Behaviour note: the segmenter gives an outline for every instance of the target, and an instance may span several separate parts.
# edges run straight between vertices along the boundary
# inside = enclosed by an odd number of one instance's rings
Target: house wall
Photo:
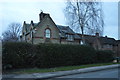
[[[113,52],[115,53],[114,56],[117,56],[118,54],[118,45],[114,45],[113,48]]]
[[[113,50],[113,45],[107,44],[103,44],[102,46],[102,50]]]
[[[61,39],[61,44],[74,44],[79,45],[80,44],[80,40],[68,41],[65,39]]]
[[[29,33],[27,36],[26,34],[26,42],[31,43],[32,43],[32,39]]]
[[[118,55],[120,58],[120,42],[118,45]]]
[[[47,17],[43,20],[42,19],[41,25],[40,23],[36,29],[37,29],[37,30],[35,34],[32,36],[34,36],[33,41],[34,44],[43,43],[45,43],[46,38],[45,35],[45,31],[48,27],[51,31],[51,35],[50,42],[53,43],[60,43],[59,32],[59,31],[54,23],[54,21],[53,23],[49,16],[45,16]]]
[[[95,48],[97,50],[101,50],[101,45],[99,40],[97,39],[99,38],[95,38],[95,40],[94,40],[92,45],[94,49]]]

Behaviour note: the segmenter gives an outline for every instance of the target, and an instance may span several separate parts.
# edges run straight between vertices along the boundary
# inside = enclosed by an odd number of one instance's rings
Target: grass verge
[[[16,74],[21,74],[30,73],[28,74],[33,73],[41,73],[50,72],[63,71],[71,70],[78,69],[86,68],[90,67],[103,66],[108,65],[117,64],[119,63],[101,63],[97,64],[89,64],[85,65],[71,66],[67,66],[59,67],[51,68],[41,69],[37,68],[25,69],[18,69],[14,70],[4,71],[3,74],[11,74],[9,73]]]

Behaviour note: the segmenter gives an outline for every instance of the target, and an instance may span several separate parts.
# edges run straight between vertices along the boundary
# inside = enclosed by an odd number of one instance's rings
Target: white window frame
[[[45,29],[45,36],[46,38],[50,38],[51,37],[51,33],[50,29]]]

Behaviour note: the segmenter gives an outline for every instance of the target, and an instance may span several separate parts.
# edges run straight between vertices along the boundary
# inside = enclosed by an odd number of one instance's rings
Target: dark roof
[[[113,38],[103,37],[99,37],[100,42],[103,44],[117,45],[116,44],[116,40]]]
[[[26,32],[29,32],[30,30],[30,26],[31,24],[26,23],[25,26]],[[33,23],[33,28],[37,27],[38,25],[38,23]]]
[[[61,37],[66,38],[67,37],[66,34],[72,34],[75,39],[81,39],[81,37],[76,34],[69,26],[66,26],[56,25],[59,30],[61,34],[60,35]]]
[[[89,44],[93,43],[96,37],[92,35],[84,35],[85,42],[89,43]],[[82,34],[78,34],[81,38],[82,38]]]
[[[85,41],[88,43],[93,43],[97,38],[99,40],[101,44],[108,44],[113,45],[117,45],[116,40],[114,38],[106,37],[102,37],[100,36],[98,37],[94,35],[84,35]],[[79,34],[80,37],[83,35]]]
[[[68,27],[70,26],[66,26],[56,25],[60,32],[71,34],[75,34],[75,32],[70,28]]]

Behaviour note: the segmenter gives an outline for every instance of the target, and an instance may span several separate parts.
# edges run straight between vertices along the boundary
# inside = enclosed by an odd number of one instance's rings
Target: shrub
[[[111,51],[105,50],[104,51],[100,50],[101,51],[96,51],[97,55],[97,62],[99,63],[108,62],[112,62],[114,58],[113,59],[113,54],[115,54]]]
[[[97,63],[104,62],[111,62],[113,58],[112,54],[113,54],[112,52],[108,51],[95,51],[93,47],[82,45],[74,45],[56,44],[45,44],[33,45],[28,43],[18,42],[8,42],[3,44],[3,68],[7,69],[8,68],[33,68],[31,67],[46,68],[62,66],[67,66],[76,65],[89,64],[97,62]]]
[[[42,44],[38,45],[38,50],[37,48],[38,52],[36,52],[41,54],[38,54],[39,60],[38,58],[37,66],[42,67],[54,67],[59,66],[74,65],[79,65],[84,64],[93,63],[97,60],[95,60],[96,58],[96,54],[94,49],[88,46],[72,45],[56,44]]]
[[[33,63],[32,65],[32,62],[34,58],[35,53],[36,55],[35,51],[35,47],[32,45],[27,43],[17,42],[6,42],[8,43],[4,43],[3,46],[3,48],[2,52],[3,50],[2,54],[3,58],[2,56],[3,61],[2,59],[3,64],[3,68],[6,68],[10,66],[13,68],[19,68],[32,67]]]

